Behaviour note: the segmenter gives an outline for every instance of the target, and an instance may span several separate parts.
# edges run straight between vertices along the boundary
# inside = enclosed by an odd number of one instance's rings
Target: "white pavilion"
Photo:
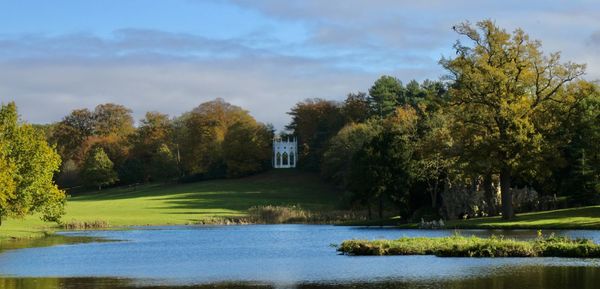
[[[298,153],[297,144],[297,138],[295,137],[291,138],[287,137],[284,140],[280,137],[275,137],[273,140],[273,168],[295,168],[297,163],[297,151]]]

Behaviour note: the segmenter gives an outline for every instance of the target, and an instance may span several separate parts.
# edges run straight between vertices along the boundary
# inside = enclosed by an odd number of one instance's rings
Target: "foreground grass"
[[[434,255],[442,257],[561,257],[584,258],[600,258],[600,246],[587,239],[570,239],[566,237],[539,237],[533,240],[521,241],[499,237],[482,238],[476,237],[465,237],[457,235],[449,237],[431,238],[420,237],[412,238],[402,238],[395,240],[376,240],[372,241],[362,240],[354,240],[344,241],[337,250],[348,255]]]
[[[299,172],[295,170],[276,170],[260,175],[239,179],[216,180],[185,184],[162,184],[138,186],[137,188],[118,188],[82,194],[70,197],[66,207],[66,214],[63,218],[63,222],[105,222],[113,226],[158,225],[167,225],[201,223],[203,220],[220,217],[239,217],[246,216],[249,208],[258,206],[275,205],[285,206],[290,205],[298,205],[306,210],[322,211],[335,209],[337,201],[335,190],[330,186],[323,183],[316,175]],[[47,232],[57,229],[56,224],[44,223],[35,215],[21,220],[5,220],[0,227],[0,238],[29,238],[42,236]]]
[[[21,220],[3,220],[2,224],[0,227],[0,241],[11,238],[12,239],[26,239],[37,238],[45,236],[49,234],[54,231],[56,227],[56,223],[45,223],[40,220],[36,217],[28,217]]]

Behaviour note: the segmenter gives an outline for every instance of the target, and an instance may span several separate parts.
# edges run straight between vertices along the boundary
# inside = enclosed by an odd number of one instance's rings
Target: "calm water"
[[[86,242],[34,248],[5,250],[0,255],[0,288],[164,288],[178,286],[189,288],[538,288],[600,288],[600,260],[551,258],[441,258],[433,256],[368,256],[354,257],[338,255],[330,244],[353,238],[365,239],[394,238],[405,236],[443,236],[451,234],[455,231],[433,230],[373,229],[319,225],[254,225],[250,226],[198,226],[148,227],[125,231],[99,231],[62,233],[68,237],[93,237]],[[536,231],[507,231],[465,230],[461,234],[485,236],[492,234],[521,238],[534,238]],[[556,234],[590,238],[600,243],[600,231],[560,231]],[[120,241],[108,242],[97,242],[98,238]]]

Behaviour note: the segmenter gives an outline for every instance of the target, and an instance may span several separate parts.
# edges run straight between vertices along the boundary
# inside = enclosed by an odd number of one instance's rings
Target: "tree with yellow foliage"
[[[534,120],[547,112],[547,105],[558,102],[569,106],[569,100],[561,91],[565,85],[581,76],[584,72],[586,66],[569,62],[563,63],[560,59],[560,53],[543,54],[540,41],[531,40],[521,28],[509,33],[498,27],[490,20],[478,22],[475,26],[467,22],[454,27],[458,34],[467,38],[469,46],[457,41],[455,46],[457,57],[450,59],[442,59],[441,63],[448,72],[453,83],[449,91],[456,121],[454,132],[459,140],[461,157],[465,162],[478,163],[482,167],[488,167],[500,176],[500,180],[503,218],[508,219],[514,215],[512,203],[511,179],[531,167],[543,145],[543,134]]]
[[[60,164],[60,158],[55,149],[49,146],[42,131],[35,130],[31,125],[19,122],[17,110],[15,103],[0,106],[0,225],[2,219],[8,217],[22,217],[30,214],[41,213],[42,219],[48,221],[57,221],[64,212],[65,193],[56,186],[53,180],[54,174],[58,171]]]

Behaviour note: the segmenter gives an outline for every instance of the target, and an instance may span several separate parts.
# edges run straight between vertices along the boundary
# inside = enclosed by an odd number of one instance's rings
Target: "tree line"
[[[178,180],[189,181],[212,178],[242,176],[252,174],[269,168],[271,160],[271,142],[274,131],[270,126],[257,122],[248,112],[221,99],[203,103],[192,110],[174,118],[158,112],[148,112],[135,128],[131,109],[117,104],[99,104],[94,110],[82,109],[74,110],[61,121],[44,127],[49,143],[56,146],[57,151],[63,161],[60,172],[57,177],[57,184],[67,188],[82,187],[86,188],[93,187],[101,188],[108,185],[122,185],[161,181],[173,181]]]
[[[600,200],[600,96],[598,85],[581,78],[585,71],[585,65],[561,61],[559,53],[543,54],[540,41],[532,40],[521,28],[509,33],[487,20],[476,24],[464,23],[453,28],[463,39],[454,45],[456,56],[439,60],[448,75],[437,81],[411,81],[405,85],[393,76],[381,76],[366,93],[350,93],[343,103],[314,98],[298,103],[290,112],[292,120],[287,128],[296,134],[300,142],[299,165],[306,170],[320,171],[323,177],[338,185],[345,193],[344,197],[349,204],[367,208],[371,216],[371,205],[376,207],[381,218],[385,207],[392,208],[405,217],[413,215],[423,207],[447,218],[455,218],[463,214],[498,215],[511,219],[515,212],[514,204],[527,197],[520,193],[519,187],[539,195],[533,201],[537,206],[549,199],[555,204],[562,198],[570,205],[597,204]]]

